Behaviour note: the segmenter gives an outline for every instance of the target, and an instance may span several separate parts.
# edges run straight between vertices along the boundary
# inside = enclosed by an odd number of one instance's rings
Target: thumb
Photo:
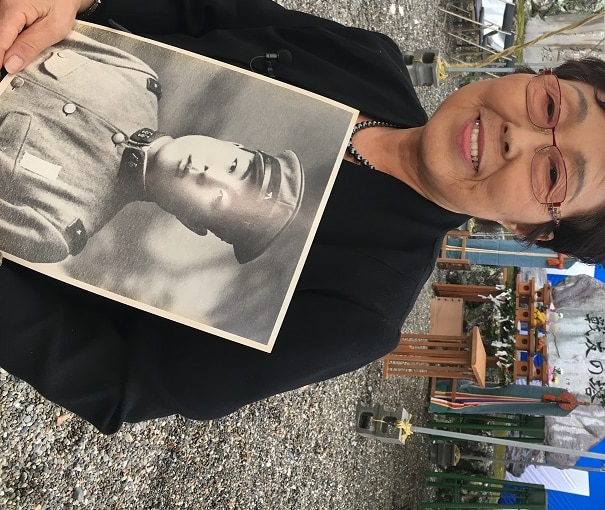
[[[54,19],[54,17],[46,17],[39,20],[25,29],[17,36],[12,45],[5,53],[4,60],[4,66],[7,71],[12,74],[19,72],[26,66],[42,51],[52,45],[65,38],[71,29],[73,23],[73,19]]]

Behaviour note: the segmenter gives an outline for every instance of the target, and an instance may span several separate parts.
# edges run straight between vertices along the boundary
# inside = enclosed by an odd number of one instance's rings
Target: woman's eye
[[[549,96],[548,95],[547,108],[547,117],[550,121],[554,115],[556,109],[554,100]]]
[[[229,168],[229,173],[233,173],[237,168],[237,157],[231,164]]]
[[[554,186],[557,182],[559,173],[558,168],[554,164],[550,166],[550,172],[549,170],[551,184]]]

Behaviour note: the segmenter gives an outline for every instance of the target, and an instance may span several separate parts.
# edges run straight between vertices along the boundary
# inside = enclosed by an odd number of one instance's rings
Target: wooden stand
[[[474,326],[470,335],[450,335],[408,334],[402,335],[399,346],[385,358],[385,377],[396,375],[452,379],[452,399],[455,399],[457,379],[473,380],[481,387],[485,387],[486,355],[478,326]]]
[[[416,376],[433,378],[431,394],[434,392],[437,378],[452,379],[452,399],[454,399],[457,379],[473,380],[482,387],[485,387],[486,354],[478,327],[474,326],[470,335],[462,335],[463,300],[458,298],[450,298],[436,297],[431,300],[430,330],[429,334],[402,334],[397,348],[383,358],[384,364],[384,379],[393,376]]]
[[[436,264],[439,269],[456,270],[470,270],[470,264],[469,260],[465,258],[467,240],[470,235],[468,230],[449,230],[443,239],[440,253]],[[460,237],[461,241],[461,246],[451,246],[447,244],[449,237]],[[447,252],[455,251],[460,253],[457,258],[449,258]]]
[[[460,298],[467,302],[486,302],[490,300],[486,297],[480,297],[483,296],[496,296],[502,292],[502,291],[495,286],[477,285],[452,284],[433,283],[433,289],[435,296],[444,297],[451,297]]]
[[[543,303],[546,308],[550,303],[551,289],[549,283],[536,291],[534,278],[527,282],[521,281],[518,274],[516,281],[516,304],[515,319],[519,331],[515,338],[515,359],[513,369],[514,379],[525,378],[528,383],[535,380],[541,381],[542,385],[548,385],[547,348],[545,344],[538,348],[537,343],[535,314],[538,303]],[[538,353],[542,355],[542,366],[534,366],[534,358]],[[527,360],[519,360],[521,351],[527,351]]]

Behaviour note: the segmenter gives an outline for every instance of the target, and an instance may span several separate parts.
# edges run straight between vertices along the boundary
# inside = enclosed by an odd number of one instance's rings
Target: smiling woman
[[[432,270],[443,235],[473,216],[496,221],[525,237],[586,260],[605,259],[603,227],[605,153],[601,150],[605,116],[596,91],[605,90],[605,65],[599,61],[571,63],[539,76],[520,74],[470,84],[453,93],[428,121],[415,93],[398,47],[386,36],[285,9],[269,0],[159,0],[144,3],[134,0],[103,0],[89,19],[105,25],[110,18],[133,32],[246,68],[254,57],[285,49],[293,56],[288,63],[273,62],[274,78],[353,106],[361,113],[271,355],[265,354],[71,288],[7,262],[0,271],[0,287],[12,290],[0,295],[0,365],[31,384],[47,397],[86,418],[105,433],[115,432],[121,424],[178,413],[197,420],[221,417],[252,401],[357,369],[391,351],[398,343],[402,324]],[[243,189],[253,184],[255,172],[271,157],[278,161],[281,176],[297,175],[295,157],[287,151],[272,156],[206,137],[160,138],[150,146],[144,184],[161,206],[174,213],[189,227],[202,233],[211,228],[215,209],[231,209]],[[13,27],[2,32],[5,62],[28,61],[34,48],[45,48],[68,30],[76,11],[88,9],[92,0],[0,0],[0,25]],[[233,215],[234,220],[212,226],[237,245],[230,228],[240,224],[242,215]],[[259,218],[264,215],[260,204],[245,204],[245,217]],[[179,195],[200,206],[193,215],[181,210]],[[228,296],[235,304],[256,298],[233,291]],[[7,213],[0,201],[0,225]],[[39,20],[39,24],[19,25],[22,20]],[[271,276],[253,275],[266,280],[269,293]]]
[[[602,263],[605,259],[605,212],[605,203],[598,197],[605,187],[602,157],[602,145],[601,136],[605,122],[605,102],[602,97],[605,90],[605,64],[601,59],[587,58],[579,61],[569,61],[561,65],[553,71],[556,76],[574,89],[576,94],[575,102],[569,99],[574,105],[575,123],[590,142],[586,152],[581,150],[581,146],[575,147],[570,156],[574,187],[568,185],[569,203],[581,202],[580,197],[587,193],[594,197],[583,202],[580,208],[573,210],[566,214],[554,233],[547,240],[542,239],[550,227],[546,225],[525,225],[523,235],[528,244],[533,243],[549,248],[556,252],[570,254],[587,263]],[[592,134],[587,123],[591,114],[598,118]],[[591,161],[593,167],[591,180]],[[562,204],[563,211],[566,204]]]
[[[604,187],[602,168],[605,164],[605,155],[599,149],[601,134],[605,128],[605,115],[596,99],[594,81],[570,81],[556,68],[552,74],[537,75],[519,74],[470,84],[446,99],[424,128],[420,143],[426,165],[421,177],[427,196],[448,209],[499,222],[529,241],[556,243],[559,232],[571,219],[599,209],[603,202],[598,191]],[[595,252],[582,252],[584,244],[576,239],[567,244],[565,252],[580,258],[596,259],[605,257],[603,246],[597,242]],[[604,62],[588,60],[566,64],[592,71],[594,76],[605,71]],[[439,138],[444,149],[438,152],[430,150]],[[554,250],[561,251],[561,243]]]

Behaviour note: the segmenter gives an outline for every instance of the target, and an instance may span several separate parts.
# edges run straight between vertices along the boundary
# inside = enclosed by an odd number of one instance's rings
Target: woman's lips
[[[479,148],[479,144],[480,122],[478,118],[474,123],[474,124],[471,130],[469,143],[470,153],[471,162],[475,171],[478,171],[479,167],[479,155],[480,153]]]
[[[466,121],[460,135],[460,149],[462,157],[473,174],[477,173],[480,161],[482,140],[480,125],[480,119],[476,117]]]

